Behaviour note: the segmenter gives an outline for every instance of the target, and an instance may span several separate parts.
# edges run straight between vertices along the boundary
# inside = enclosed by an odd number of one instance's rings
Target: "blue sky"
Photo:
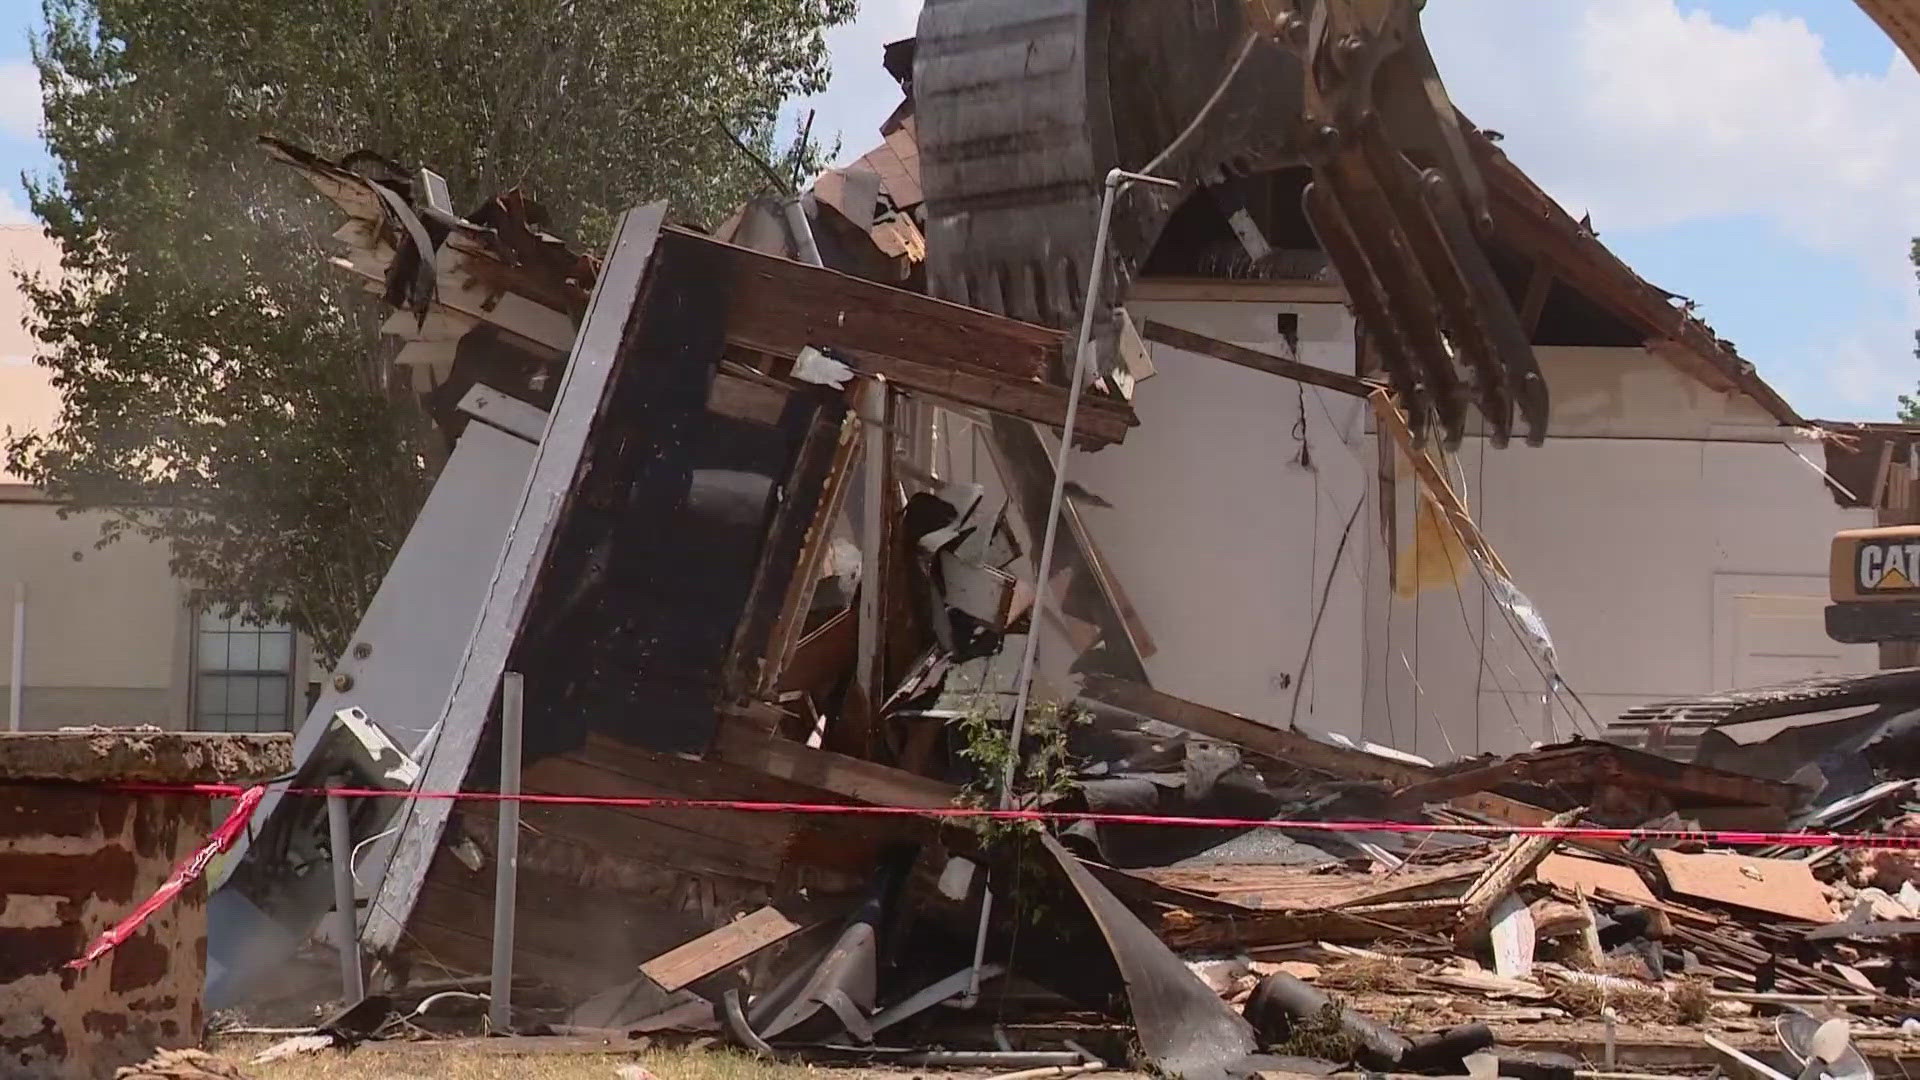
[[[1920,383],[1912,331],[1920,324],[1920,295],[1905,250],[1920,228],[1920,77],[1871,22],[1847,0],[1428,0],[1424,23],[1455,101],[1478,123],[1504,132],[1507,153],[1576,215],[1590,212],[1601,238],[1651,282],[1696,300],[1699,312],[1806,415],[1842,419],[1890,419],[1896,394]],[[824,96],[789,109],[817,108],[816,132],[841,132],[845,157],[867,150],[899,95],[879,65],[882,44],[912,34],[919,0],[863,0],[860,18],[830,35],[836,78]],[[28,29],[38,18],[38,0],[0,0],[0,220],[22,220],[24,201],[16,176],[49,166],[36,135],[37,93],[28,59]]]

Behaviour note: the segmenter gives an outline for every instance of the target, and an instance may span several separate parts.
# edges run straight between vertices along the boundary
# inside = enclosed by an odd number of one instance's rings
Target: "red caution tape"
[[[244,789],[235,786],[211,785],[222,788],[220,795],[238,795],[238,802],[223,822],[215,829],[202,847],[177,865],[165,883],[121,921],[98,936],[83,954],[65,965],[71,969],[81,969],[112,950],[136,933],[151,915],[169,902],[188,885],[200,877],[213,858],[229,849],[245,827],[267,790],[262,785]]]
[[[719,810],[755,813],[856,816],[906,816],[942,819],[1117,824],[1173,827],[1254,828],[1295,831],[1512,836],[1552,836],[1566,839],[1623,842],[1642,840],[1709,843],[1730,846],[1777,846],[1920,850],[1920,836],[1903,835],[1620,828],[1585,826],[1454,825],[1423,822],[1255,819],[963,807],[918,807],[650,797],[619,797],[528,793],[510,796],[494,792],[438,791],[338,788],[287,788],[286,795],[489,802],[517,801],[525,804],[599,806],[654,810]],[[195,793],[215,797],[230,797],[244,790],[236,785],[121,784],[115,790],[151,793]]]

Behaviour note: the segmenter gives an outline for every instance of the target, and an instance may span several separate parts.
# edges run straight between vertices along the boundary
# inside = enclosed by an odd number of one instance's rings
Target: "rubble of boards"
[[[360,799],[349,822],[357,946],[373,960],[373,993],[315,1032],[323,1043],[444,1029],[492,963],[496,864],[517,862],[514,1030],[720,1039],[758,1052],[911,1064],[1129,1062],[1195,1080],[1269,1072],[1485,1070],[1530,1080],[1592,1061],[1711,1064],[1715,1044],[1657,1035],[1674,1024],[1714,1028],[1734,1067],[1840,1012],[1866,1060],[1902,1056],[1920,870],[1899,852],[1717,850],[1711,830],[1904,829],[1913,786],[1901,752],[1913,687],[1900,683],[1823,758],[1824,723],[1686,762],[1610,742],[1579,742],[1440,767],[1397,751],[1254,721],[1150,688],[1131,646],[1124,598],[1071,520],[1057,607],[1080,646],[1068,681],[1038,688],[1021,745],[1006,743],[1035,592],[1021,574],[1055,479],[1049,442],[1065,421],[1061,333],[733,246],[669,225],[663,205],[630,211],[599,262],[538,231],[525,200],[505,195],[466,219],[433,202],[431,184],[369,177],[282,143],[267,145],[347,214],[340,265],[382,296],[451,450],[438,484],[296,742],[302,784],[491,792],[500,786],[504,674],[526,680],[522,791],[612,800],[523,807],[517,860],[500,859],[495,802]],[[322,801],[273,797],[237,866],[212,899],[211,1005],[246,1001],[322,924],[334,847]],[[994,485],[916,473],[898,446],[926,402],[992,430]],[[1064,816],[1041,824],[926,814],[989,798],[1010,755],[1021,761],[1021,805]],[[1075,441],[1114,443],[1136,422],[1125,398],[1096,389],[1083,404]],[[1664,830],[1657,837],[1579,836],[1583,825]],[[810,807],[798,813],[749,812],[728,802]]]

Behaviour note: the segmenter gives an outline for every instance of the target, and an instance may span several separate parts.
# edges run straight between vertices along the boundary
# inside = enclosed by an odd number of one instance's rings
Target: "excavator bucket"
[[[1303,216],[1337,275],[1418,437],[1435,425],[1449,445],[1459,442],[1476,407],[1489,439],[1502,446],[1519,420],[1532,444],[1545,437],[1549,400],[1524,327],[1482,244],[1491,230],[1484,186],[1418,25],[1419,0],[927,0],[920,22],[913,85],[927,209],[929,288],[943,297],[1058,327],[1074,325],[1089,273],[1104,177],[1114,166],[1181,181],[1181,191],[1135,186],[1117,204],[1102,296],[1121,297],[1182,201],[1202,191],[1215,200],[1256,263],[1268,247],[1239,200],[1249,180],[1302,166],[1312,173],[1301,199]],[[1103,333],[1112,321],[1096,311]]]

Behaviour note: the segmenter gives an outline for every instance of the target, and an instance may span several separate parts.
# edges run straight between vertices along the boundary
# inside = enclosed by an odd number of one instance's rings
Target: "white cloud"
[[[42,118],[42,103],[38,72],[33,64],[26,60],[0,61],[0,134],[20,139],[35,139],[39,137]]]
[[[1801,20],[1762,12],[1740,27],[1717,22],[1705,11],[1683,11],[1671,0],[1458,0],[1429,6],[1425,20],[1439,66],[1457,102],[1478,123],[1505,132],[1508,153],[1576,216],[1589,210],[1603,237],[1609,229],[1653,230],[1710,219],[1755,218],[1785,239],[1850,262],[1880,291],[1881,309],[1899,307],[1917,316],[1908,240],[1920,232],[1920,74],[1897,52],[1885,73],[1841,75],[1822,56],[1822,39]],[[1861,404],[1884,403],[1914,383],[1912,325],[1835,327],[1833,355],[1803,359],[1828,368],[1837,394]],[[1689,294],[1689,282],[1661,282]]]
[[[1920,76],[1902,55],[1881,76],[1840,76],[1821,56],[1822,41],[1801,20],[1760,13],[1743,29],[1714,22],[1706,12],[1681,13],[1671,0],[1599,0],[1543,5],[1534,0],[1485,0],[1435,8],[1428,20],[1440,66],[1456,98],[1477,122],[1505,131],[1515,160],[1576,211],[1591,209],[1599,227],[1656,228],[1707,217],[1757,213],[1777,223],[1792,237],[1823,250],[1904,250],[1900,236],[1920,233],[1920,122]],[[1527,25],[1496,37],[1488,31],[1517,21]]]

